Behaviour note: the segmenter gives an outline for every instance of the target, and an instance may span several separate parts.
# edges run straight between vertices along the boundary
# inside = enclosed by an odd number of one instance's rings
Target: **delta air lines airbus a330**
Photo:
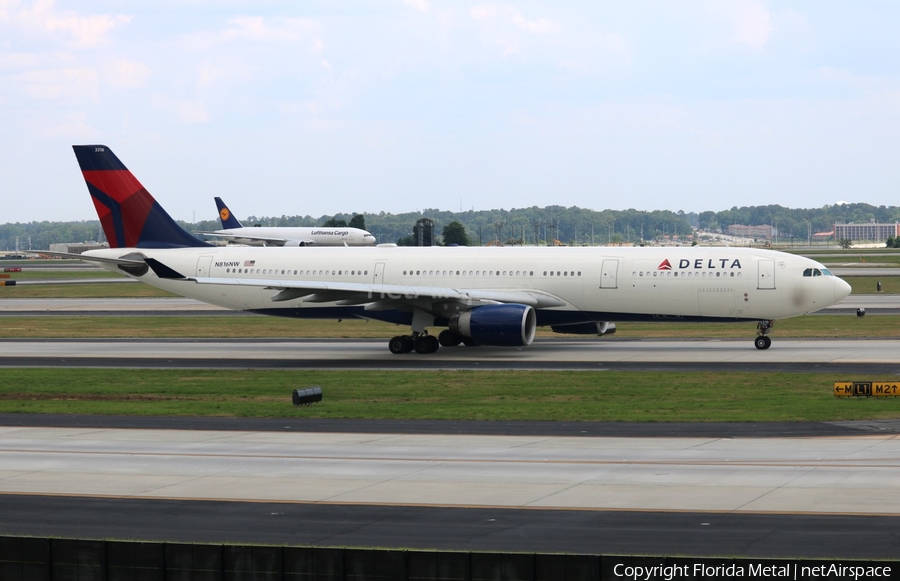
[[[199,240],[178,226],[106,145],[73,146],[111,249],[87,251],[81,257],[176,294],[232,309],[285,317],[335,319],[355,317],[411,326],[411,335],[399,335],[388,341],[391,353],[432,353],[442,345],[522,346],[531,344],[537,326],[549,326],[556,332],[599,335],[606,331],[609,322],[638,321],[758,321],[755,347],[768,349],[773,320],[810,313],[839,302],[850,293],[850,286],[813,260],[780,252],[748,248],[476,247],[308,247],[215,247]],[[428,333],[428,327],[446,327],[437,337]]]

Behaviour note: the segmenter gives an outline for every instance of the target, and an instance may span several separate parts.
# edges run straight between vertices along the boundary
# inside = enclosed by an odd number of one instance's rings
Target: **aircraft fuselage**
[[[557,248],[553,247],[471,248],[462,247],[278,248],[222,247],[218,248],[118,249],[92,251],[85,254],[113,258],[136,252],[158,260],[188,278],[232,279],[228,286],[159,278],[151,271],[135,278],[174,293],[231,309],[302,318],[336,318],[356,316],[407,324],[412,316],[406,309],[366,309],[364,304],[347,305],[337,301],[313,302],[304,297],[278,302],[272,300],[279,290],[254,286],[240,287],[240,281],[278,280],[434,287],[457,289],[533,290],[557,297],[564,305],[536,309],[538,325],[570,324],[585,321],[679,320],[773,320],[808,314],[838,302],[850,293],[848,285],[812,259],[763,249],[704,247],[624,248],[608,247]]]

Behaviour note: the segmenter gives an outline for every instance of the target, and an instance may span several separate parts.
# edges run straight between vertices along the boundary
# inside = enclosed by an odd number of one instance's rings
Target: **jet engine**
[[[535,335],[536,325],[536,315],[534,309],[528,305],[516,304],[499,304],[479,307],[453,317],[450,321],[449,326],[450,330],[460,336],[470,338],[478,345],[493,346],[523,346],[531,344]]]

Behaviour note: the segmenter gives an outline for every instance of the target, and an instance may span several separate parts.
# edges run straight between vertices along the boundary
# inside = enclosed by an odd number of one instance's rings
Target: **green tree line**
[[[555,206],[454,212],[435,209],[397,214],[385,213],[343,213],[315,218],[310,216],[250,217],[240,219],[245,226],[320,226],[330,223],[363,225],[381,244],[411,237],[416,220],[427,217],[435,222],[435,237],[439,240],[443,228],[454,222],[461,223],[471,244],[478,245],[498,240],[506,244],[547,244],[556,239],[565,244],[605,244],[609,242],[652,242],[666,237],[690,235],[693,227],[708,230],[726,229],[731,224],[756,225],[770,224],[778,227],[780,239],[794,238],[805,241],[808,233],[830,231],[834,223],[862,223],[871,221],[892,223],[900,221],[900,207],[863,204],[841,204],[812,209],[793,209],[777,205],[737,207],[718,212],[708,211],[692,213],[666,211],[614,210],[597,211],[575,207]],[[16,236],[22,249],[27,249],[30,235],[32,248],[41,249],[58,242],[79,242],[97,240],[100,225],[96,220],[75,222],[40,222],[0,224],[0,250],[14,251]],[[179,221],[181,226],[192,232],[210,231],[222,228],[217,219],[191,223]]]

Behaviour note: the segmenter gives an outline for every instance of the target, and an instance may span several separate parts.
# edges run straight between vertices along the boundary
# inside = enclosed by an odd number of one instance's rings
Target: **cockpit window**
[[[812,275],[812,270],[814,269],[809,268],[804,270],[803,275],[805,277],[811,277]]]
[[[826,276],[834,276],[832,272],[830,270],[822,268],[822,274]]]
[[[813,275],[814,277],[821,276],[822,274],[820,270],[818,269],[813,269]]]

